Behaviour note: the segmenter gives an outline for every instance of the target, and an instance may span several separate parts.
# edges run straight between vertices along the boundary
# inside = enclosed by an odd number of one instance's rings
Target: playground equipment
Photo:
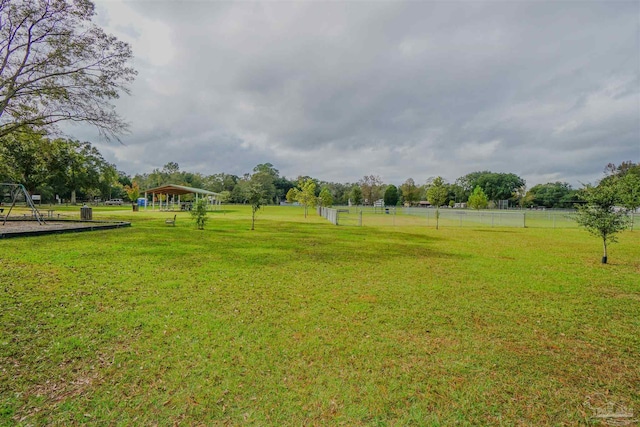
[[[7,190],[12,201],[11,206],[8,211],[3,220],[3,225],[5,225],[10,214],[21,196],[24,196],[26,205],[31,209],[32,216],[37,220],[40,225],[45,224],[44,219],[35,206],[31,197],[24,186],[23,184],[7,183],[0,183],[0,187],[2,190],[2,198],[6,195]]]

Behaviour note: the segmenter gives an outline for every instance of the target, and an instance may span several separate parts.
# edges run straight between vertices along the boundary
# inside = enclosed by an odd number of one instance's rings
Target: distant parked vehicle
[[[123,200],[121,199],[111,199],[105,202],[105,205],[114,206],[118,206],[123,205]]]

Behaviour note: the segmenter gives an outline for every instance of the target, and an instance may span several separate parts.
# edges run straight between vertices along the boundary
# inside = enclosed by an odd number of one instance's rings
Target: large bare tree
[[[88,0],[0,0],[0,137],[26,127],[36,130],[53,131],[59,122],[86,122],[95,126],[108,139],[122,134],[127,128],[126,122],[116,113],[112,102],[122,92],[129,94],[128,86],[134,79],[136,71],[127,64],[133,55],[129,45],[106,33],[91,21],[94,15],[94,4]]]

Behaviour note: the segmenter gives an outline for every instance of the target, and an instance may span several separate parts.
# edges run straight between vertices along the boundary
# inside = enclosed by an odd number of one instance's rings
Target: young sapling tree
[[[208,204],[207,200],[203,197],[198,200],[195,204],[193,208],[190,213],[192,218],[194,219],[196,223],[197,229],[203,230],[208,218],[207,214],[208,212],[207,208]]]
[[[597,186],[586,185],[581,196],[585,203],[577,206],[576,222],[594,236],[601,238],[603,243],[603,252],[602,263],[606,264],[608,259],[607,248],[607,244],[617,242],[617,233],[627,228],[629,220],[626,210],[615,206],[619,196],[620,185],[617,179],[604,180]]]
[[[427,197],[429,202],[436,207],[436,229],[440,228],[439,227],[439,218],[440,214],[439,211],[440,206],[444,205],[448,197],[448,189],[442,177],[438,176],[433,181],[429,186],[427,190]]]

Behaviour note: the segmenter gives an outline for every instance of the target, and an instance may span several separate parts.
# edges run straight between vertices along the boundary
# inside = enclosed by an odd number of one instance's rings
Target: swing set
[[[24,186],[23,184],[7,183],[0,183],[0,187],[2,191],[1,195],[3,199],[7,192],[12,201],[11,206],[3,219],[3,226],[5,225],[10,214],[18,201],[24,196],[25,205],[30,208],[32,217],[36,219],[40,225],[46,224],[46,223],[43,217],[35,206],[31,197]],[[0,214],[4,212],[4,208],[0,208]]]

